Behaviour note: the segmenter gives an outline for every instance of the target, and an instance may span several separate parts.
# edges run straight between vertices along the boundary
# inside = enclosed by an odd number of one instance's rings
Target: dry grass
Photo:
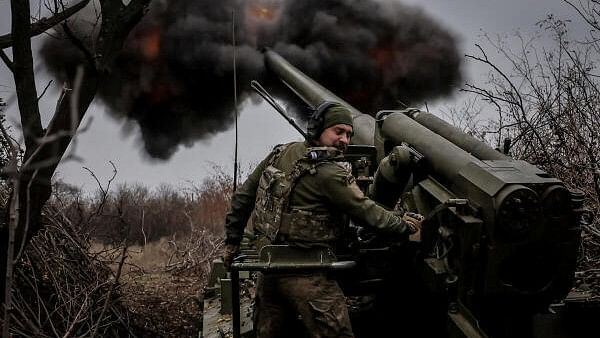
[[[191,235],[178,239],[164,237],[159,240],[142,245],[129,246],[122,279],[122,299],[131,313],[131,322],[136,332],[143,336],[162,337],[196,337],[200,329],[202,314],[201,310],[202,292],[206,282],[210,262],[219,255],[222,242],[219,238],[207,231],[193,231]],[[95,242],[91,246],[90,251],[97,253],[112,253],[117,256],[118,247]],[[113,263],[111,267],[116,270],[117,265]]]
[[[128,246],[127,257],[125,261],[124,272],[129,273],[152,272],[159,271],[164,269],[173,250],[169,248],[170,246],[167,238],[163,237],[158,241],[149,243],[145,246],[135,245]],[[109,253],[112,255],[116,255],[119,248],[120,247],[109,244],[104,244],[93,240],[90,247],[90,252],[95,254],[102,253]],[[111,267],[116,268],[116,264]]]

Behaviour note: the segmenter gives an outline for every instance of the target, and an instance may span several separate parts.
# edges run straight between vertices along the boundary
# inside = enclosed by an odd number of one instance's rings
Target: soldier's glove
[[[233,262],[235,257],[239,255],[241,251],[240,250],[240,246],[238,245],[230,244],[226,244],[222,259],[227,270],[230,270],[231,265]]]
[[[420,231],[421,229],[422,223],[425,217],[421,215],[416,213],[410,212],[406,212],[402,217],[403,222],[406,224],[409,230],[409,234],[414,234]]]

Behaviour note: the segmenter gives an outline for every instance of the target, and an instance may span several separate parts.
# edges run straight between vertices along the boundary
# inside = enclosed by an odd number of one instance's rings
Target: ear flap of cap
[[[308,123],[307,128],[307,134],[310,139],[313,140],[317,139],[322,131],[323,127],[324,117],[325,112],[330,108],[339,104],[339,103],[331,101],[324,101],[318,105],[314,110]]]

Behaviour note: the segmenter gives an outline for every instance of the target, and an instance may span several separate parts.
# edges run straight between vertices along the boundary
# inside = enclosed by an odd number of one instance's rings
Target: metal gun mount
[[[580,242],[581,222],[585,213],[581,191],[567,188],[563,182],[528,162],[513,159],[466,134],[431,114],[414,109],[400,110],[383,110],[374,117],[362,113],[297,69],[273,51],[265,51],[265,61],[268,69],[310,106],[315,107],[325,101],[334,101],[346,106],[352,112],[354,123],[353,144],[365,146],[349,156],[355,175],[365,177],[362,188],[374,200],[390,208],[396,207],[426,215],[419,244],[383,235],[367,243],[338,246],[337,259],[356,262],[347,274],[340,275],[339,283],[350,298],[356,296],[371,300],[355,312],[350,308],[356,337],[376,337],[398,329],[408,336],[467,337],[547,337],[549,322],[556,323],[557,317],[548,316],[548,308],[565,299],[572,287]],[[256,263],[236,263],[238,267],[268,266],[267,261]]]
[[[266,245],[257,254],[252,249],[247,249],[245,253],[237,257],[231,267],[228,280],[222,272],[221,279],[227,281],[223,284],[227,289],[221,291],[221,295],[226,294],[224,298],[227,302],[231,302],[231,306],[227,306],[226,312],[231,311],[231,325],[233,338],[242,337],[242,333],[247,336],[252,328],[251,322],[241,323],[241,311],[248,313],[248,305],[242,306],[240,299],[240,272],[257,271],[271,273],[305,273],[315,271],[340,271],[352,269],[357,264],[353,261],[338,261],[335,255],[329,248],[301,248],[284,245]],[[211,331],[215,332],[217,327],[205,327],[205,337],[209,336]]]

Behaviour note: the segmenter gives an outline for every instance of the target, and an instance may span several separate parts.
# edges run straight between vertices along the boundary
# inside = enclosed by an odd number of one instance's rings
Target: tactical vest
[[[306,156],[296,161],[290,172],[285,172],[273,166],[285,151],[289,144],[285,144],[275,148],[274,153],[260,179],[258,188],[255,208],[254,227],[257,237],[263,237],[267,244],[273,243],[292,242],[320,243],[333,241],[338,237],[343,220],[337,219],[328,211],[322,212],[310,211],[290,208],[289,204],[292,191],[298,180],[304,175],[312,175],[316,174],[317,167],[329,161],[340,160],[340,154],[337,149],[321,147],[307,149]]]

